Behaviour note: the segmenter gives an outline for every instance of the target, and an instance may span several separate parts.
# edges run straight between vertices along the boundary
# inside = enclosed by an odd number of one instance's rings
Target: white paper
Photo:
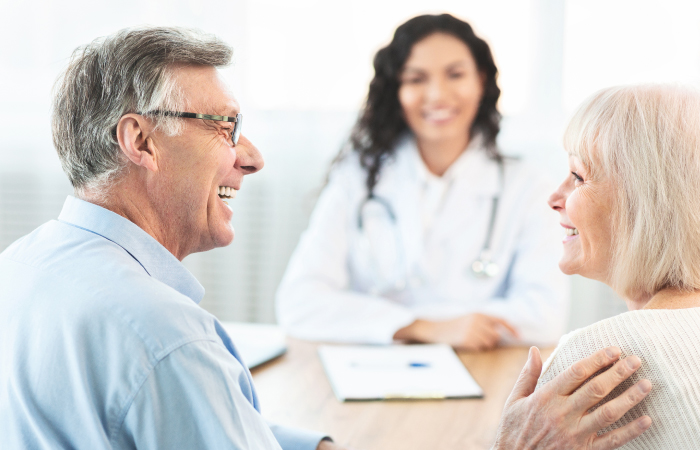
[[[236,322],[221,322],[224,328],[229,335],[244,362],[249,368],[253,368],[283,354],[286,350],[286,346],[285,333],[279,326],[267,324],[259,324]]]
[[[340,401],[353,400],[363,400],[417,398],[468,398],[483,397],[483,392],[451,348],[447,345],[432,344],[426,345],[356,346],[319,346],[319,355],[336,396]]]

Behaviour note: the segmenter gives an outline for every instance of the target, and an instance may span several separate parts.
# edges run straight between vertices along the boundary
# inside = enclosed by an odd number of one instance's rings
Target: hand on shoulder
[[[533,346],[527,361],[505,406],[493,450],[517,449],[524,448],[541,450],[570,449],[610,450],[621,446],[641,435],[651,424],[651,418],[644,416],[622,427],[598,437],[597,432],[613,423],[647,396],[651,389],[651,383],[647,380],[641,380],[615,399],[602,405],[591,413],[587,412],[616,387],[634,373],[641,365],[640,359],[633,355],[619,361],[620,349],[615,347],[606,348],[574,364],[540,389],[534,391],[542,366],[539,350]],[[586,383],[595,373],[611,365],[610,369],[598,375]]]

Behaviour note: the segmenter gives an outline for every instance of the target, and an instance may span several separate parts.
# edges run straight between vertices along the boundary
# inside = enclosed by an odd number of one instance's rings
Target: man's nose
[[[254,173],[262,169],[264,165],[264,161],[262,156],[258,149],[243,135],[241,135],[235,148],[236,152],[236,158],[235,167],[240,170],[246,175]]]

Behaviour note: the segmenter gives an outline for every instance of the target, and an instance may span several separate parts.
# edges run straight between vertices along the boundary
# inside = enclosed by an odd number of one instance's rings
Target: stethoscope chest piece
[[[474,275],[480,278],[492,278],[496,276],[499,272],[499,268],[497,264],[491,260],[490,253],[487,249],[481,252],[481,253],[479,258],[472,263],[471,268]]]
[[[473,274],[480,278],[493,278],[498,274],[499,270],[498,266],[496,263],[489,261],[485,261],[480,259],[473,262],[471,267]]]

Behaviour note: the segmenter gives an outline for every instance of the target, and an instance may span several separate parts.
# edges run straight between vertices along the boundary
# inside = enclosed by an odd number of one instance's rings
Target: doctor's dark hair
[[[382,164],[394,153],[394,149],[400,136],[409,129],[404,117],[398,97],[401,73],[414,45],[421,40],[435,33],[443,33],[456,37],[467,45],[476,63],[478,70],[484,77],[484,90],[480,105],[470,131],[472,135],[479,132],[482,136],[484,144],[491,157],[498,159],[501,157],[496,146],[496,138],[500,128],[501,115],[496,106],[500,93],[496,80],[498,72],[488,44],[474,34],[472,27],[467,23],[448,14],[439,15],[423,15],[412,18],[398,27],[391,42],[376,53],[374,60],[375,75],[370,84],[366,102],[351,133],[349,143],[352,150],[359,153],[361,166],[367,171],[366,186],[370,197],[378,180]],[[336,161],[342,158],[346,151],[341,151]]]

